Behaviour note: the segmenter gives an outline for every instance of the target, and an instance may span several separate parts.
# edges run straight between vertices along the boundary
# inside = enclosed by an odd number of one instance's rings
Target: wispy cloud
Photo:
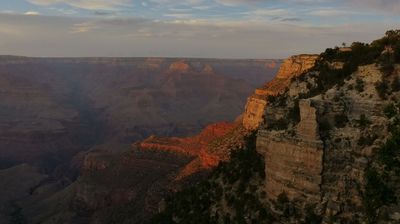
[[[262,0],[214,0],[218,3],[224,5],[231,6],[235,6],[241,4],[251,4],[263,2]]]
[[[71,28],[71,33],[75,34],[78,33],[83,33],[91,31],[97,28],[97,25],[93,22],[84,22],[80,23],[74,24],[73,25]]]
[[[368,8],[374,10],[379,10],[384,12],[395,13],[396,15],[400,15],[400,1],[398,0],[350,0],[342,2],[345,4],[352,5],[354,6],[359,8],[357,9],[363,9]]]
[[[223,21],[215,19],[187,19],[163,21],[157,21],[135,18],[86,18],[35,16],[0,14],[0,51],[6,54],[16,54],[32,56],[133,56],[207,57],[258,58],[285,57],[292,54],[303,53],[317,53],[322,51],[327,47],[334,46],[343,42],[362,41],[369,41],[382,35],[388,29],[393,28],[398,24],[385,22],[371,23],[351,23],[344,25],[314,26],[295,23],[273,23],[233,21]]]
[[[318,52],[330,46],[355,40],[368,41],[378,37],[386,30],[398,26],[400,11],[400,0],[179,0],[9,0],[2,0],[0,4],[4,10],[0,14],[0,52],[4,53],[29,55],[74,56],[181,56],[208,57],[282,57],[295,53]]]
[[[32,4],[48,6],[50,5],[65,4],[73,7],[92,10],[113,10],[122,7],[131,6],[132,2],[129,0],[26,0]]]
[[[28,11],[23,14],[28,15],[32,15],[30,16],[36,15],[40,15],[40,13],[35,11]]]
[[[354,11],[342,9],[328,8],[324,8],[320,9],[316,9],[309,12],[308,15],[318,16],[329,17],[341,16],[352,15],[359,15],[363,13],[355,11]]]

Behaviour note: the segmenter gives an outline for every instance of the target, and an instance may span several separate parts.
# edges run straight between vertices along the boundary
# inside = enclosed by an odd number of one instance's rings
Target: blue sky
[[[179,0],[9,0],[2,0],[0,4],[0,54],[14,54],[32,56],[143,56],[200,57],[237,58],[279,58],[299,53],[317,53],[328,47],[358,40],[369,41],[382,35],[388,29],[398,28],[400,19],[400,0]]]

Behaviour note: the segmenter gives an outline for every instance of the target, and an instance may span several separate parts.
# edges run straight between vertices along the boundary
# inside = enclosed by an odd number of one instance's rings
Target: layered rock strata
[[[267,83],[263,87],[256,89],[254,94],[248,98],[243,118],[243,126],[250,130],[254,130],[258,128],[263,119],[264,111],[268,103],[268,96],[275,96],[279,94],[286,89],[289,85],[292,78],[297,76],[308,70],[313,67],[315,63],[318,58],[318,55],[308,55],[304,54],[302,55],[293,56],[285,60],[281,66],[279,71],[275,78],[271,81]]]
[[[316,117],[316,108],[312,107],[310,101],[302,101],[299,103],[301,120],[297,126],[297,130],[294,136],[289,135],[285,133],[277,133],[264,130],[260,130],[257,139],[257,151],[265,157],[266,187],[267,196],[272,200],[276,200],[279,195],[284,192],[291,198],[295,198],[315,202],[319,202],[320,198],[320,186],[322,177],[323,159],[323,144],[318,133],[318,125]]]

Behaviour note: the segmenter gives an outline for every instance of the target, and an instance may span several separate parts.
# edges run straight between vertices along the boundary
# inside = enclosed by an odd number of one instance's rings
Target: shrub
[[[348,85],[348,90],[353,90],[354,88],[355,87],[351,84]]]
[[[391,75],[394,71],[395,69],[394,64],[384,64],[386,65],[382,65],[381,69],[380,69],[382,73],[386,76],[387,76]]]
[[[287,192],[282,192],[282,193],[278,195],[277,200],[277,208],[282,211],[284,217],[290,217],[291,215],[290,206],[291,208],[291,203],[286,193]]]
[[[396,76],[393,80],[391,86],[392,91],[395,92],[400,91],[400,81],[398,77]]]
[[[314,211],[316,206],[315,205],[311,205],[307,204],[305,208],[305,223],[310,224],[317,224],[321,223],[322,219],[322,217],[314,213],[316,212]]]
[[[322,132],[327,132],[331,130],[332,128],[330,122],[326,119],[322,119],[319,123],[319,130]]]
[[[299,102],[300,101],[296,100],[295,99],[294,106],[289,110],[288,117],[293,123],[297,123],[300,122],[300,113]]]
[[[373,134],[371,135],[364,135],[359,138],[358,143],[359,146],[368,146],[372,145],[377,138],[378,136]]]
[[[362,79],[358,78],[356,79],[356,83],[355,87],[358,92],[363,92],[364,90],[364,81]]]
[[[370,125],[371,123],[372,122],[368,120],[365,114],[361,114],[359,120],[356,120],[356,122],[359,128],[360,127],[362,129],[363,129]]]
[[[397,115],[397,110],[396,106],[392,103],[387,105],[384,108],[384,112],[385,116],[389,118],[389,119]]]
[[[377,82],[375,85],[376,90],[381,99],[385,99],[387,98],[386,96],[388,92],[388,87],[389,89],[388,83],[385,81],[381,81],[383,82]]]
[[[339,114],[335,115],[334,119],[335,121],[335,126],[338,128],[342,128],[346,126],[346,125],[349,121],[346,115],[342,113],[343,114]]]
[[[363,194],[363,204],[367,218],[369,223],[376,223],[377,209],[387,204],[394,203],[396,200],[393,190],[389,188],[376,169],[370,166],[366,169],[365,173],[365,177],[366,183],[365,190]]]
[[[392,135],[386,142],[379,150],[377,156],[379,162],[384,166],[386,170],[399,170],[400,172],[400,131],[396,130]]]

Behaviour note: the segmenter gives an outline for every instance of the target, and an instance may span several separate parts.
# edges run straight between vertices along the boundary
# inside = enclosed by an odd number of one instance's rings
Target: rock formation
[[[271,132],[261,129],[258,134],[257,143],[257,151],[265,157],[266,189],[268,197],[272,200],[276,200],[279,195],[284,191],[290,198],[294,198],[317,204],[320,200],[320,187],[322,179],[323,159],[323,143],[320,138],[318,128],[316,108],[312,107],[309,100],[303,100],[299,102],[301,120],[297,126],[297,130],[294,136]]]
[[[286,89],[289,85],[292,78],[297,76],[301,74],[314,66],[315,63],[318,58],[318,55],[299,55],[297,56],[293,56],[285,60],[281,66],[278,73],[275,78],[262,87],[256,89],[254,94],[248,98],[243,117],[243,126],[249,130],[253,130],[257,129],[260,123],[262,122],[265,108],[268,103],[268,96],[273,96],[277,95]]]
[[[180,138],[173,137],[169,138],[152,136],[138,143],[139,150],[148,151],[156,151],[172,153],[174,154],[187,156],[191,158],[192,162],[187,165],[178,176],[177,178],[180,179],[200,171],[203,169],[208,169],[216,166],[222,160],[227,160],[229,155],[229,149],[223,150],[224,148],[231,147],[232,144],[242,144],[239,139],[235,139],[230,142],[231,145],[224,145],[219,144],[216,151],[213,144],[218,144],[214,141],[221,141],[230,134],[236,132],[234,131],[239,130],[240,134],[238,133],[232,134],[239,136],[244,133],[239,123],[234,123],[220,122],[208,126],[198,135],[192,137]]]
[[[364,211],[366,203],[364,188],[368,181],[365,173],[370,163],[367,161],[373,161],[373,149],[377,150],[389,134],[385,127],[390,127],[390,121],[383,113],[385,105],[391,105],[391,100],[400,98],[399,92],[390,92],[392,99],[382,99],[377,92],[377,84],[386,79],[388,83],[398,75],[398,69],[390,76],[385,76],[375,64],[360,66],[343,82],[323,91],[310,93],[315,88],[318,77],[312,72],[306,73],[302,78],[294,79],[278,101],[271,104],[265,109],[266,122],[259,127],[257,142],[257,151],[265,157],[265,189],[267,197],[271,204],[275,204],[281,194],[285,194],[298,208],[303,209],[312,204],[316,205],[316,212],[323,217],[323,223],[328,223],[332,217],[342,220],[366,220]],[[397,210],[392,208],[387,210],[394,218]],[[299,113],[299,121],[294,117],[294,113]],[[283,126],[276,126],[273,122],[279,122]],[[321,72],[320,76],[329,75]],[[295,110],[297,104],[299,111]],[[313,97],[308,97],[307,92]],[[393,222],[395,219],[388,218]]]
[[[179,61],[172,63],[169,68],[168,73],[186,73],[190,71],[191,69],[191,67],[187,62],[183,61]]]

